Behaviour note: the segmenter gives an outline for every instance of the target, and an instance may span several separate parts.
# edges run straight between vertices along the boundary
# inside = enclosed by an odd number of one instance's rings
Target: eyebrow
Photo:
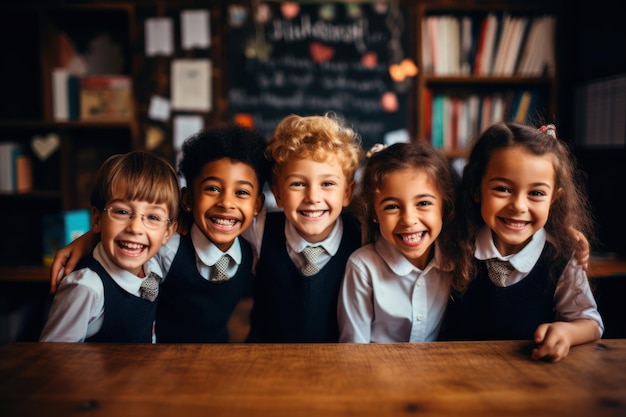
[[[223,182],[222,178],[214,176],[209,176],[202,179],[202,183],[209,181]],[[255,188],[255,186],[253,182],[246,180],[239,180],[234,182],[239,185],[247,185],[251,187],[251,188]]]
[[[426,193],[422,193],[424,194],[419,194],[412,197],[413,199],[417,199],[430,198],[436,200],[438,198],[434,195]],[[381,204],[390,201],[394,201],[401,200],[397,197],[391,196],[385,198],[380,201]]]
[[[333,179],[341,180],[342,176],[337,174],[331,173],[327,174],[324,174],[319,177],[321,178],[316,178],[314,179],[315,181],[320,180],[327,180],[332,178]],[[285,176],[285,179],[290,180],[294,178],[299,179],[303,179],[308,181],[312,180],[306,176],[307,175],[296,173],[292,173],[294,174],[289,174]]]
[[[489,179],[488,182],[501,181],[501,182],[512,183],[513,181],[503,177],[496,177]],[[537,182],[529,184],[532,187],[536,187],[543,186],[552,189],[552,188],[548,183],[542,182]]]

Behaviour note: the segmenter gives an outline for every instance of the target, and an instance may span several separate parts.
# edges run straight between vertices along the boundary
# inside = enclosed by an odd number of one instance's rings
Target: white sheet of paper
[[[151,119],[156,120],[165,121],[169,120],[170,114],[170,103],[168,99],[156,95],[151,98],[149,110],[148,114]]]
[[[183,49],[187,50],[195,48],[204,49],[208,48],[210,45],[210,15],[208,10],[185,10],[181,12],[181,37]]]
[[[173,23],[171,18],[150,18],[145,20],[145,43],[146,55],[149,56],[161,55],[168,56],[172,55],[174,49],[173,44]]]
[[[182,149],[183,142],[190,136],[199,132],[204,128],[204,120],[202,116],[198,115],[178,115],[173,118],[173,141],[174,149],[178,151],[178,150]]]
[[[391,145],[395,143],[410,143],[410,135],[406,129],[399,129],[399,130],[387,132],[384,136],[384,143],[387,145]]]
[[[211,109],[211,61],[208,59],[180,59],[172,61],[171,74],[171,107],[176,110],[209,112]]]

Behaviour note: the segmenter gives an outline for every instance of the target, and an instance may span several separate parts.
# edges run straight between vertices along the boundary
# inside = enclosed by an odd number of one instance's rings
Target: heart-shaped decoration
[[[45,161],[47,159],[59,148],[60,144],[60,140],[59,136],[55,133],[50,133],[44,137],[40,136],[35,136],[32,138],[31,147],[34,153],[41,161]]]
[[[329,61],[334,55],[334,48],[331,47],[318,42],[312,42],[310,46],[310,53],[313,59],[317,63],[321,63]]]
[[[382,110],[388,113],[396,112],[399,108],[399,104],[397,95],[393,92],[385,92],[381,98],[381,106]]]
[[[377,64],[377,53],[373,52],[366,52],[361,58],[361,65],[362,65],[366,68],[375,68]]]
[[[283,17],[287,19],[292,19],[298,15],[300,11],[300,7],[298,3],[294,2],[283,2],[280,7]]]
[[[393,80],[397,82],[404,81],[405,78],[410,77],[417,75],[418,71],[417,67],[412,60],[407,58],[398,64],[392,64],[389,69],[390,75]]]

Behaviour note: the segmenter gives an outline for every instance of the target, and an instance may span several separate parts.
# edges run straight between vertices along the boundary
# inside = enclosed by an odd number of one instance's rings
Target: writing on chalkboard
[[[412,79],[392,80],[389,67],[396,66],[407,54],[408,36],[404,30],[406,13],[385,3],[303,4],[289,3],[290,10],[281,7],[288,3],[265,3],[262,10],[247,10],[239,5],[229,13],[237,12],[238,20],[229,19],[227,43],[227,60],[228,106],[229,118],[236,120],[249,120],[256,128],[269,135],[282,118],[293,113],[301,115],[322,114],[331,110],[344,118],[361,135],[364,148],[385,140],[386,135],[408,127],[407,103]]]

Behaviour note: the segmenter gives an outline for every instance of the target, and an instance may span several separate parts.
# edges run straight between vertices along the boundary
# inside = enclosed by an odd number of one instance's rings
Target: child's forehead
[[[258,182],[256,171],[253,166],[246,162],[225,157],[223,158],[215,159],[204,164],[199,173],[199,177],[203,178],[208,176],[221,177],[235,175],[254,182]]]
[[[336,172],[340,172],[343,174],[344,167],[339,158],[335,156],[317,157],[309,156],[311,157],[306,157],[292,158],[283,162],[284,163],[277,165],[282,173],[288,173],[295,170],[305,171],[310,170]]]

